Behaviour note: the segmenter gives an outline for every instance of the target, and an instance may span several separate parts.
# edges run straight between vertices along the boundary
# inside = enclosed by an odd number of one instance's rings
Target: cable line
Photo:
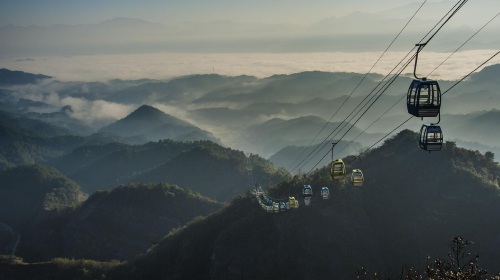
[[[341,105],[336,111],[325,125],[321,129],[314,138],[310,141],[309,146],[313,145],[312,144],[323,131],[326,127],[343,107],[347,101],[353,94],[358,88],[368,75],[378,63],[381,59],[387,52],[389,49],[399,37],[423,6],[428,0],[425,0],[419,7],[407,22],[380,56],[351,92],[346,98]],[[305,147],[300,154],[294,161],[287,169],[290,169],[298,160],[304,153],[308,149]],[[306,156],[304,160],[308,158],[314,151],[317,147],[310,153],[310,154]],[[291,170],[290,173],[297,168],[297,166]],[[300,166],[302,162],[297,165]]]
[[[426,76],[428,76],[431,74],[436,70],[443,64],[455,53],[459,50],[488,25],[499,15],[500,15],[500,11],[491,19],[478,30],[462,44],[451,54],[443,61],[432,71]],[[403,96],[397,101],[388,109],[380,116],[375,120],[366,128],[346,145],[341,149],[336,153],[339,153],[341,152],[350,145],[358,138],[364,133],[391,110],[398,103],[406,97],[407,96]]]
[[[500,54],[500,50],[493,55],[470,72],[459,80],[448,89],[444,92],[443,91],[442,96],[451,90],[460,83],[483,66],[490,61],[499,54]],[[366,149],[356,157],[356,159],[360,157],[383,140],[384,139],[407,122],[412,118],[415,116],[411,116],[406,120],[388,133],[375,143],[373,145]]]
[[[443,64],[460,49],[466,44],[474,37],[483,29],[493,21],[499,14],[500,16],[500,12],[499,12],[491,19],[478,30],[461,45],[454,51],[442,62],[434,69],[426,76],[428,76],[430,75],[436,70]]]
[[[440,22],[444,21],[430,37],[425,43],[415,45],[419,47],[419,51],[429,43],[437,34],[444,26],[469,0],[463,0],[458,2],[453,8],[445,14],[445,16],[432,28],[430,32],[428,32],[420,42],[422,42],[432,31],[434,29],[438,26]],[[385,89],[379,91],[378,95],[375,99],[369,106],[351,126],[347,132],[339,139],[337,141],[342,140],[345,136],[360,119],[373,105],[395,80],[409,64],[418,54],[418,52],[412,56],[412,57],[399,72],[398,74],[393,77],[391,81],[386,83]],[[325,156],[307,173],[310,173],[326,156]],[[367,97],[379,86],[377,86]],[[374,97],[374,96],[368,101],[370,102]],[[328,137],[334,133],[332,132]],[[445,17],[449,14],[448,18]],[[364,108],[368,103],[363,106]],[[362,111],[359,111],[357,114]],[[363,100],[360,104],[362,104]]]

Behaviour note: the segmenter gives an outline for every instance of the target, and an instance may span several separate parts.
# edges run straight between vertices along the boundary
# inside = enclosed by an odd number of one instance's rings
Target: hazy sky
[[[0,12],[0,26],[8,24],[21,25],[39,25],[46,26],[56,24],[85,24],[96,23],[116,17],[132,17],[165,24],[186,21],[203,21],[232,20],[248,22],[285,23],[311,23],[326,17],[337,16],[357,11],[367,11],[376,12],[420,1],[404,0],[310,0],[205,0],[148,0],[144,1],[132,0],[88,0],[84,1],[64,0],[2,0],[2,8]]]
[[[208,21],[227,20],[243,22],[286,23],[299,24],[310,24],[328,17],[346,15],[353,12],[366,12],[375,13],[401,7],[413,3],[422,3],[423,0],[292,0],[170,0],[147,0],[143,1],[135,0],[88,0],[84,1],[66,0],[2,0],[2,9],[0,9],[0,26],[11,24],[24,26],[29,25],[35,25],[48,26],[56,24],[85,24],[96,23],[118,17],[140,18],[149,21],[165,24],[187,21],[203,22]],[[473,21],[481,18],[481,14],[487,11],[498,11],[500,7],[500,0],[474,0],[467,4],[467,11],[463,12]],[[438,4],[456,3],[456,0],[427,0],[428,5]],[[406,15],[403,10],[403,16],[410,15],[413,11],[409,9]]]
[[[387,46],[424,0],[174,0],[85,0],[1,0],[0,17],[0,67],[50,75],[66,80],[78,80],[118,78],[166,78],[178,75],[215,72],[228,75],[248,74],[262,76],[311,70],[365,72]],[[422,55],[422,59],[442,57],[453,51],[480,27],[500,12],[500,0],[474,0],[468,2],[433,41]],[[407,52],[459,0],[428,0],[417,15],[389,52]],[[493,22],[464,47],[462,51],[479,51],[480,56],[473,57],[457,54],[435,74],[451,79],[470,69],[456,72],[458,65],[469,65],[471,59],[478,64],[492,51],[500,49],[500,15]],[[109,21],[118,18],[140,19],[147,22],[135,21]],[[392,59],[383,59],[381,65],[391,65]],[[374,69],[383,74],[387,67],[382,66]],[[434,66],[442,61],[431,61]],[[152,25],[146,22],[162,24]]]

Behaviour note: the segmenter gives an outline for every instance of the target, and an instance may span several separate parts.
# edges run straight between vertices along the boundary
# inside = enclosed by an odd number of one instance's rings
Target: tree
[[[457,236],[452,239],[450,246],[451,252],[448,253],[448,257],[443,259],[437,259],[430,263],[430,257],[426,257],[426,267],[424,272],[420,272],[413,267],[404,267],[400,275],[395,276],[387,275],[383,275],[379,273],[375,273],[371,275],[371,279],[377,280],[386,279],[402,279],[413,280],[422,279],[445,280],[451,279],[458,280],[481,280],[485,279],[500,280],[500,272],[499,274],[488,277],[488,272],[480,267],[478,263],[479,258],[479,254],[472,254],[467,252],[467,247],[474,244],[472,241],[466,240],[460,236]],[[361,269],[356,271],[356,279],[370,279],[370,276],[367,270],[362,267]]]

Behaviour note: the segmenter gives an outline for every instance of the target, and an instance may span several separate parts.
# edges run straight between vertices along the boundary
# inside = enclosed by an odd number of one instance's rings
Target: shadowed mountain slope
[[[288,176],[288,173],[282,169],[277,169],[268,161],[256,155],[250,155],[248,159],[243,152],[222,147],[218,145],[207,142],[207,143],[181,153],[176,156],[166,163],[133,178],[132,180],[155,182],[167,181],[175,183],[179,185],[188,187],[193,190],[220,201],[224,201],[229,200],[239,194],[245,193],[249,188],[250,181],[253,180],[264,185],[272,185],[282,180]],[[249,163],[253,169],[251,179],[249,176]]]
[[[310,183],[313,187],[312,204],[277,214],[268,213],[262,210],[255,197],[250,194],[236,198],[227,206],[203,219],[198,219],[179,229],[171,232],[158,244],[134,260],[120,266],[107,267],[103,265],[92,267],[89,273],[102,272],[109,279],[336,279],[355,279],[355,271],[363,266],[369,271],[401,271],[402,265],[423,265],[427,256],[434,258],[441,256],[450,249],[446,245],[453,236],[461,235],[474,242],[471,252],[480,254],[479,264],[494,275],[498,270],[500,225],[495,222],[500,211],[500,191],[498,181],[500,170],[491,153],[482,154],[456,147],[453,142],[448,142],[442,151],[429,154],[417,148],[418,134],[405,130],[370,152],[361,161],[351,157],[345,158],[348,169],[361,168],[366,176],[364,187],[354,188],[346,181],[332,181],[328,173],[328,167],[321,168],[309,176],[296,176],[268,190],[271,197],[282,198],[292,195],[300,198],[302,186]],[[19,265],[8,265],[5,273],[24,275],[29,270],[21,270]],[[330,187],[330,200],[321,199],[318,192],[322,186]],[[55,262],[40,267],[29,265],[30,269],[49,269]],[[74,269],[82,264],[69,266]]]
[[[76,206],[84,197],[76,183],[65,177],[55,169],[39,165],[27,165],[10,168],[0,172],[0,222],[8,225],[18,232],[23,233],[42,220],[50,216],[54,213],[65,208]]]
[[[245,193],[249,188],[249,179],[247,158],[243,152],[223,147],[209,141],[187,142],[177,142],[170,140],[162,140],[158,142],[152,142],[142,145],[111,144],[80,147],[69,154],[54,160],[52,164],[78,183],[85,191],[92,193],[99,189],[109,189],[116,185],[132,182],[150,182],[155,183],[168,182],[197,191],[204,195],[221,201],[230,199],[238,194]],[[265,185],[277,183],[289,175],[285,170],[274,168],[271,163],[256,155],[250,155],[251,163],[254,168],[253,179]]]
[[[189,190],[182,189],[174,185],[160,184],[155,185],[137,184],[135,185],[121,186],[110,191],[98,192],[94,194],[75,210],[45,222],[30,233],[25,234],[17,255],[29,260],[48,260],[56,257],[79,258],[99,260],[130,260],[137,254],[143,252],[158,241],[172,229],[183,225],[198,216],[204,216],[220,208],[222,205]]]
[[[417,135],[409,131],[405,130],[365,156],[362,161],[346,158],[348,169],[361,168],[366,176],[365,186],[356,189],[346,182],[332,182],[327,168],[320,169],[309,177],[297,177],[282,183],[269,191],[272,197],[300,196],[302,184],[312,184],[315,193],[311,206],[276,214],[264,212],[252,196],[237,198],[226,208],[171,234],[142,257],[119,269],[118,278],[131,279],[162,279],[172,277],[195,279],[207,278],[226,279],[351,279],[355,277],[355,270],[363,266],[372,271],[399,271],[403,265],[423,263],[426,256],[439,256],[448,250],[446,245],[453,236],[462,235],[475,242],[473,250],[481,255],[480,262],[487,270],[496,273],[499,255],[500,225],[494,222],[500,210],[500,192],[498,182],[500,171],[490,154],[483,155],[475,152],[457,148],[450,141],[441,152],[428,154],[417,147]],[[321,186],[329,186],[332,195],[330,200],[322,200],[319,195]]]
[[[107,143],[117,141],[116,137],[112,137],[100,134],[96,134],[86,137],[73,135],[66,129],[49,124],[42,121],[28,118],[12,113],[0,111],[0,169],[12,166],[38,163],[45,164],[50,161],[69,152],[78,147],[86,145],[99,144]]]

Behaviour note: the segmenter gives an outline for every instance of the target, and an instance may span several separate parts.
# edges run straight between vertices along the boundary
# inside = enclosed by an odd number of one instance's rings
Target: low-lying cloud
[[[174,77],[195,74],[203,74],[214,73],[231,76],[244,75],[250,75],[262,78],[277,74],[289,74],[307,71],[346,72],[366,73],[373,65],[381,53],[377,52],[330,52],[328,53],[235,53],[213,54],[189,53],[157,53],[133,55],[100,55],[57,57],[40,57],[22,60],[11,58],[2,58],[0,62],[5,68],[52,76],[61,81],[102,81],[112,79],[169,79]],[[436,79],[455,80],[463,77],[494,54],[497,50],[470,50],[456,53],[442,65],[438,66],[451,54],[442,52],[422,52],[419,57],[418,72],[425,76],[435,68],[439,66],[430,77]],[[407,53],[399,52],[389,52],[379,61],[371,72],[387,75],[394,67]],[[488,65],[500,63],[500,56],[488,62]],[[410,65],[403,73],[412,73],[414,65]]]
[[[45,103],[52,106],[52,108],[33,108],[32,112],[49,113],[59,109],[65,106],[71,106],[71,112],[70,116],[81,121],[90,127],[97,129],[116,120],[124,117],[134,110],[136,106],[122,104],[100,100],[90,100],[83,98],[67,96],[61,96],[59,92],[64,89],[67,85],[55,82],[48,81],[38,85],[18,86],[14,88],[13,93],[17,98],[28,99]]]

